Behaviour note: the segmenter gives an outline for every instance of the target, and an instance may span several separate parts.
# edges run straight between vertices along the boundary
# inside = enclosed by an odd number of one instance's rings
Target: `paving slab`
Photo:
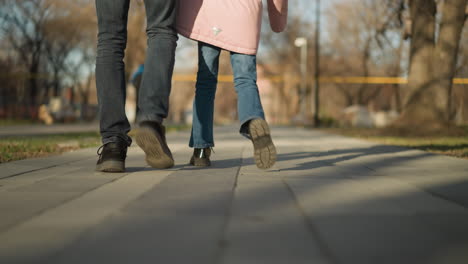
[[[439,198],[405,183],[378,177],[365,179],[361,178],[355,179],[316,180],[312,179],[287,179],[288,184],[294,190],[301,207],[306,213],[311,224],[315,226],[321,237],[330,248],[339,263],[465,263],[467,255],[458,253],[468,250],[468,212],[467,208]],[[449,251],[456,248],[458,254],[452,255]],[[452,262],[440,262],[449,258]]]
[[[91,157],[96,155],[96,149],[83,149],[81,150],[73,151],[60,155],[56,155],[49,157],[24,160],[17,161],[6,163],[0,164],[0,179],[12,177],[26,173],[36,171],[38,170],[51,168],[62,165],[66,165],[70,163],[82,160],[86,160]]]
[[[44,263],[87,263],[91,262],[108,263],[215,263],[220,256],[224,244],[223,236],[233,195],[233,189],[240,164],[240,150],[230,149],[226,156],[222,151],[217,152],[222,161],[213,162],[213,167],[206,169],[187,167],[169,175],[166,179],[105,221],[88,231],[77,241],[52,257],[44,259]]]
[[[238,263],[254,264],[261,263],[269,264],[282,263],[332,263],[324,253],[320,244],[311,233],[307,223],[298,209],[290,192],[280,177],[255,176],[251,174],[245,174],[241,171],[239,177],[230,218],[225,237],[226,245],[221,263],[231,264]]]
[[[38,260],[52,254],[74,240],[80,233],[97,224],[110,215],[146,191],[166,177],[171,171],[164,171],[160,172],[156,175],[143,172],[134,172],[131,177],[125,177],[120,180],[89,192],[73,200],[52,208],[0,234],[0,240],[9,242],[0,244],[0,262],[5,263],[34,263]]]

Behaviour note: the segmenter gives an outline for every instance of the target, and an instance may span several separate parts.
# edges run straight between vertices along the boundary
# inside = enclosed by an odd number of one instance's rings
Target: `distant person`
[[[132,141],[128,134],[130,130],[130,125],[125,113],[126,88],[124,59],[124,53],[127,42],[127,23],[130,0],[96,0],[96,6],[98,22],[98,40],[96,70],[96,82],[98,95],[100,118],[100,130],[103,144],[98,151],[99,157],[96,167],[96,171],[109,172],[121,172],[125,170],[125,162],[127,151],[127,147],[131,145]],[[178,38],[175,28],[178,0],[145,0],[147,19],[147,26],[148,48],[139,94],[137,119],[140,127],[136,136],[137,143],[146,152],[146,160],[151,167],[158,168],[168,168],[174,165],[172,154],[166,142],[163,121],[167,116],[176,48]]]
[[[254,148],[254,157],[258,168],[267,169],[274,165],[276,158],[276,150],[271,138],[269,126],[265,120],[264,112],[260,99],[257,84],[256,57],[259,41],[262,17],[262,0],[236,1],[202,0],[180,0],[180,6],[178,14],[177,29],[180,34],[188,38],[198,41],[198,70],[196,86],[196,93],[193,106],[193,120],[191,136],[189,146],[195,149],[189,164],[197,166],[210,166],[211,147],[214,147],[213,130],[214,102],[217,85],[218,70],[220,53],[222,49],[230,51],[235,87],[238,97],[238,114],[240,121],[240,133],[252,140]],[[276,32],[284,31],[287,22],[288,0],[268,0],[268,8],[271,28]]]
[[[144,71],[144,64],[141,64],[133,74],[132,74],[130,82],[131,82],[135,89],[135,101],[138,102],[138,97],[140,89],[142,79]],[[138,114],[138,105],[136,102],[136,106],[135,113]]]
[[[141,84],[142,79],[144,70],[144,64],[141,64],[137,69],[132,75],[131,78],[131,82],[132,84],[136,89],[138,91]]]

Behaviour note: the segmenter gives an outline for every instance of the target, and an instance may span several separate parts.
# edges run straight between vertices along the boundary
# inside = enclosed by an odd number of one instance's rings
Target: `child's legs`
[[[193,105],[193,118],[192,131],[189,146],[195,148],[214,147],[213,131],[214,104],[217,82],[219,64],[220,48],[205,43],[199,42],[198,47],[198,56],[199,58],[195,97]]]
[[[248,55],[236,53],[231,53],[231,62],[234,74],[234,79],[235,87],[238,97],[238,113],[241,126],[240,133],[247,136],[248,133],[246,123],[247,125],[250,120],[258,118],[265,119],[264,113],[259,94],[257,83],[256,56],[254,55]]]

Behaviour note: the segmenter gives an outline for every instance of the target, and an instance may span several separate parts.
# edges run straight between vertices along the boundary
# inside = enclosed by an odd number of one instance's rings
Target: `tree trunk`
[[[60,82],[59,69],[54,69],[53,76],[53,91],[52,96],[54,97],[58,97],[60,94]]]
[[[453,121],[454,115],[454,110],[452,106],[453,99],[452,96],[453,78],[455,77],[457,59],[465,18],[465,10],[468,0],[446,0],[443,5],[442,20],[440,25],[439,38],[436,47],[435,58],[435,62],[437,66],[437,72],[435,73],[437,77],[437,86],[446,89],[446,121],[449,122]]]
[[[462,31],[465,19],[465,11],[468,0],[446,0],[443,5],[442,16],[437,42],[435,38],[436,21],[435,16],[437,7],[435,1],[419,0],[411,0],[410,5],[412,21],[412,38],[409,82],[408,87],[411,94],[406,104],[402,116],[399,121],[400,126],[416,125],[424,127],[439,127],[448,125],[453,121],[452,92],[452,83],[455,73],[458,53]]]
[[[91,84],[94,76],[90,75],[87,80],[87,81],[83,90],[81,90],[82,103],[82,107],[81,118],[83,120],[88,121],[89,117],[88,113],[89,101]]]
[[[401,61],[403,57],[404,48],[405,30],[403,29],[401,33],[401,39],[396,53],[397,53],[396,61],[395,66],[393,69],[393,76],[401,76],[402,72]],[[392,84],[394,100],[394,105],[392,108],[395,112],[401,113],[402,111],[401,88],[401,85],[399,84]]]
[[[364,49],[362,60],[363,73],[363,77],[367,78],[370,74],[368,73],[370,72],[369,67],[369,62],[371,54],[371,49],[370,51],[372,41],[372,37],[370,36],[366,39],[366,43]],[[361,85],[358,91],[356,104],[361,105],[365,105],[369,102],[365,102],[367,101],[364,97],[364,95],[369,85],[365,83]]]
[[[30,67],[29,71],[29,75],[30,75],[28,80],[29,88],[29,106],[28,104],[30,118],[36,119],[36,110],[38,101],[39,89],[37,80],[39,69],[39,64],[37,63],[33,63]]]
[[[410,10],[412,21],[412,35],[410,51],[410,63],[408,89],[410,94],[406,101],[402,115],[397,122],[397,126],[408,127],[433,125],[437,125],[444,121],[443,114],[445,111],[445,101],[438,90],[438,87],[434,85],[433,64],[434,60],[435,40],[436,10],[436,3],[432,0],[410,0]]]

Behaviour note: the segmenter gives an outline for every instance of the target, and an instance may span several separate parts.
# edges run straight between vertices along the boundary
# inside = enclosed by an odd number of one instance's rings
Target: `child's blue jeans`
[[[213,131],[214,107],[214,103],[217,84],[219,61],[221,50],[220,48],[199,41],[198,47],[199,65],[196,86],[196,92],[193,107],[193,120],[191,136],[189,146],[193,148],[201,148],[214,147]],[[248,55],[231,52],[231,63],[234,75],[234,82],[238,100],[237,106],[239,119],[241,124],[240,133],[245,135],[249,134],[245,126],[250,120],[259,118],[264,119],[264,113],[259,94],[257,83],[256,55]]]

